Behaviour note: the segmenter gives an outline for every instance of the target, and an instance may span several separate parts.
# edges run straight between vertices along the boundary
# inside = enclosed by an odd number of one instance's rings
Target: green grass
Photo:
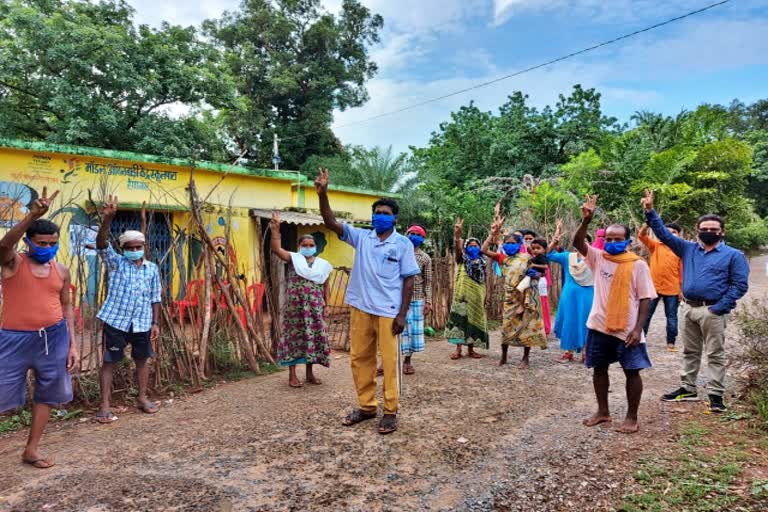
[[[14,432],[23,428],[28,427],[31,423],[31,412],[26,409],[21,409],[18,413],[0,418],[0,434]],[[55,422],[64,421],[78,417],[85,412],[81,409],[77,409],[70,411],[63,409],[52,409],[50,415],[50,421]]]
[[[759,510],[750,506],[757,500],[768,498],[768,480],[759,480],[752,482],[751,497],[743,497],[731,490],[748,463],[753,462],[755,456],[749,452],[749,447],[761,445],[759,439],[751,440],[743,430],[732,428],[732,421],[720,421],[710,428],[695,420],[680,427],[678,444],[667,453],[657,454],[638,461],[636,470],[632,476],[638,485],[636,492],[625,495],[618,510],[626,512],[718,512],[728,510]],[[723,447],[718,439],[728,438],[733,445]]]

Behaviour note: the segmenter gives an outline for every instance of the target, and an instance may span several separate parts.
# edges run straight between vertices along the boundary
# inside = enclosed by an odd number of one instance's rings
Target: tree
[[[197,146],[203,146],[203,157],[215,158],[221,146],[217,133],[212,132],[199,120],[189,113],[177,121],[162,110],[175,104],[193,108],[203,103],[217,108],[230,103],[231,84],[214,47],[198,39],[195,29],[163,24],[159,30],[133,24],[133,10],[122,0],[104,0],[98,3],[73,0],[10,0],[0,3],[0,135],[4,136],[127,150],[143,151],[185,157]]]
[[[220,20],[209,20],[204,23],[205,32],[223,49],[232,76],[236,77],[237,100],[232,107],[222,113],[228,137],[234,142],[238,152],[260,165],[266,165],[271,161],[272,139],[275,132],[281,139],[281,157],[286,168],[299,168],[310,156],[340,154],[343,149],[330,128],[334,109],[342,110],[362,105],[369,98],[364,84],[377,72],[377,65],[369,60],[369,46],[379,41],[379,31],[383,24],[382,17],[373,14],[356,0],[344,0],[338,17],[323,11],[319,0],[244,0],[239,11],[225,13]]]

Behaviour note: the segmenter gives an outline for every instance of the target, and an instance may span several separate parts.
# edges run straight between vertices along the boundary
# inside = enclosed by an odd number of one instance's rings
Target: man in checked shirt
[[[135,362],[139,393],[137,402],[140,410],[149,414],[157,413],[159,407],[157,403],[149,401],[147,397],[149,374],[148,359],[155,356],[151,342],[159,337],[159,309],[161,301],[161,289],[158,266],[144,258],[145,244],[144,234],[138,231],[126,231],[118,238],[122,254],[116,253],[108,239],[111,224],[117,211],[118,197],[109,196],[102,213],[103,218],[97,237],[96,246],[107,267],[109,279],[108,295],[98,314],[103,323],[104,359],[100,373],[101,405],[96,417],[98,423],[111,423],[117,420],[110,407],[114,366],[123,359],[125,346],[131,343],[131,355]]]

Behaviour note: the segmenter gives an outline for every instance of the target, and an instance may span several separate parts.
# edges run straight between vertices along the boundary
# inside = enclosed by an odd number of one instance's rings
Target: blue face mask
[[[144,252],[143,248],[138,250],[132,251],[126,251],[128,250],[123,251],[123,255],[128,259],[132,261],[137,261],[143,258],[144,256]]]
[[[631,240],[626,240],[622,242],[609,242],[605,244],[604,249],[606,252],[612,255],[617,255],[626,252]]]
[[[306,258],[310,257],[315,256],[316,252],[317,252],[316,247],[300,247],[299,249],[299,253]]]
[[[381,234],[393,229],[395,225],[395,216],[388,214],[382,214],[374,213],[372,216],[372,224],[377,234]]]
[[[418,247],[422,245],[423,244],[425,239],[421,236],[416,234],[411,234],[407,236],[414,246],[414,247]]]
[[[504,252],[507,256],[514,256],[520,251],[521,245],[520,243],[504,243],[502,247]]]
[[[57,252],[59,247],[58,243],[50,247],[40,247],[36,245],[28,238],[25,239],[28,244],[30,249],[29,255],[38,263],[44,264],[48,262],[54,258]]]
[[[474,246],[470,246],[465,249],[466,256],[471,260],[475,260],[475,259],[479,258],[481,251],[480,247]]]

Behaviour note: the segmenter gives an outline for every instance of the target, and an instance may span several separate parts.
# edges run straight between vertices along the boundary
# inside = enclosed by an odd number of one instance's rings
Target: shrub
[[[768,301],[755,299],[737,312],[735,316],[739,331],[737,342],[739,349],[733,360],[733,366],[736,370],[736,376],[741,385],[742,397],[753,407],[760,418],[764,427],[768,427],[768,321]]]

